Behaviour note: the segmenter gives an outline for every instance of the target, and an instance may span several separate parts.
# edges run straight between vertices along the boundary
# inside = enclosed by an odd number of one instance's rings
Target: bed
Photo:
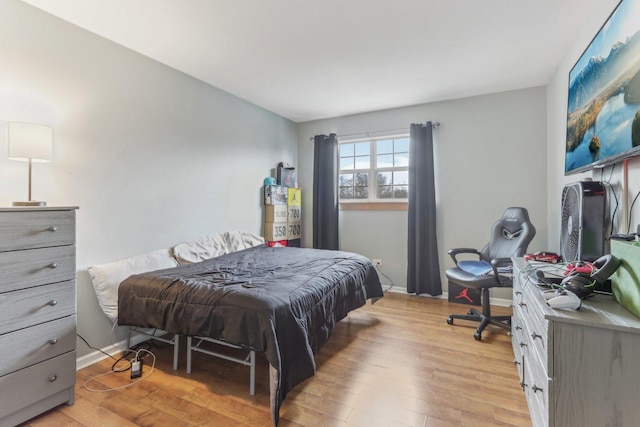
[[[384,296],[376,270],[366,257],[348,252],[259,245],[198,262],[130,276],[119,284],[117,315],[119,325],[161,329],[170,333],[192,337],[205,337],[255,352],[264,352],[270,366],[270,397],[273,422],[277,425],[280,407],[288,391],[316,372],[314,355],[328,339],[336,323],[345,317],[350,311],[362,306],[370,299],[374,302]]]

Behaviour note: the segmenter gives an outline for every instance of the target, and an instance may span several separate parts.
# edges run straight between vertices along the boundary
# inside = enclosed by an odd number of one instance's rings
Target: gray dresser
[[[597,295],[584,301],[580,310],[554,310],[547,305],[539,289],[528,280],[526,260],[515,257],[514,262],[513,313],[512,322],[512,344],[523,390],[525,394],[533,425],[563,427],[615,426],[619,427],[638,426],[640,421],[640,320],[617,303],[612,296]]]
[[[0,426],[12,426],[31,418],[62,403],[72,404],[74,400],[74,389],[76,378],[76,279],[75,256],[75,207],[57,208],[33,208],[0,208]]]

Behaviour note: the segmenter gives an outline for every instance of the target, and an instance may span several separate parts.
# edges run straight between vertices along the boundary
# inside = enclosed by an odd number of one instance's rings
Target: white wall
[[[561,192],[565,184],[591,178],[600,181],[610,181],[620,201],[616,223],[618,226],[612,231],[622,233],[627,233],[628,214],[630,205],[640,188],[640,158],[628,160],[628,184],[625,191],[623,183],[623,164],[618,164],[601,170],[568,176],[564,177],[564,169],[568,81],[568,77],[570,70],[618,3],[618,0],[607,0],[598,5],[601,10],[583,15],[590,20],[585,20],[581,33],[576,37],[575,42],[564,58],[547,87],[547,120],[548,126],[547,145],[547,158],[549,177],[547,182],[548,204],[548,238],[551,250],[559,251]],[[640,223],[640,203],[637,202],[631,215],[631,232],[635,232],[636,225]]]
[[[34,165],[34,198],[46,200],[49,206],[77,205],[78,332],[94,346],[102,348],[122,338],[122,330],[112,336],[109,322],[100,309],[86,269],[91,265],[118,260],[138,253],[171,246],[194,237],[218,231],[239,230],[260,233],[262,220],[261,187],[263,179],[279,161],[295,162],[297,154],[295,124],[276,115],[36,9],[17,0],[1,0],[0,5],[0,128],[8,121],[28,121],[51,125],[54,130],[54,158],[52,163]],[[27,164],[9,160],[2,154],[0,158],[0,206],[10,206],[12,201],[27,199]],[[6,153],[5,133],[0,132],[0,153]],[[89,352],[86,346],[78,341],[79,356]]]
[[[345,135],[408,128],[409,124],[424,122],[428,120],[441,122],[441,126],[434,130],[435,171],[437,191],[437,230],[444,291],[446,287],[444,270],[454,264],[445,252],[452,247],[482,247],[488,240],[491,227],[508,206],[525,206],[538,232],[529,250],[547,249],[546,140],[546,103],[544,86],[529,89],[428,104],[303,123],[298,126],[298,157],[299,183],[305,190],[303,210],[304,246],[312,246],[312,233],[313,143],[308,139],[314,135],[333,133]],[[341,249],[359,252],[371,258],[383,258],[383,271],[393,280],[395,286],[406,289],[406,249],[407,231],[406,212],[341,211]],[[500,290],[497,296],[508,297],[508,291]]]

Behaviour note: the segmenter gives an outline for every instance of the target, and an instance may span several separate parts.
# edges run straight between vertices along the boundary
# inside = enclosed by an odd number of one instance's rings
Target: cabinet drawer
[[[548,381],[544,369],[534,355],[530,357],[525,357],[525,385],[524,389],[532,421],[534,427],[548,426]]]
[[[5,252],[0,252],[0,269],[3,277],[0,283],[0,292],[10,291],[67,280],[73,280],[75,276],[75,246],[65,246]]]
[[[75,314],[76,310],[75,280],[4,293],[0,294],[0,334],[2,334]]]
[[[62,390],[74,387],[76,378],[76,353],[73,351],[54,358],[10,374],[0,377],[0,419]]]
[[[51,211],[0,211],[0,251],[27,249],[75,244],[75,210]]]
[[[71,316],[1,335],[0,336],[0,376],[4,375],[43,361],[75,349],[76,339],[75,335],[76,327],[76,316]]]
[[[514,351],[517,349],[519,355],[529,355],[532,350],[531,348],[531,338],[526,317],[523,317],[523,313],[521,307],[516,305],[513,309],[512,322],[512,340]]]

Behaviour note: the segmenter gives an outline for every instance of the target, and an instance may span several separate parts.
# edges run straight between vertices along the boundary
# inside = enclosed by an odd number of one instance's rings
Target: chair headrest
[[[528,212],[524,208],[516,207],[506,208],[500,221],[503,231],[503,237],[510,239],[516,238],[522,231],[523,224],[531,222],[529,220]]]
[[[494,225],[492,229],[490,242],[483,248],[481,252],[485,259],[506,258],[514,256],[522,256],[526,252],[528,245],[536,234],[535,226],[530,222],[526,208],[520,207],[510,207],[505,210],[502,216]]]

